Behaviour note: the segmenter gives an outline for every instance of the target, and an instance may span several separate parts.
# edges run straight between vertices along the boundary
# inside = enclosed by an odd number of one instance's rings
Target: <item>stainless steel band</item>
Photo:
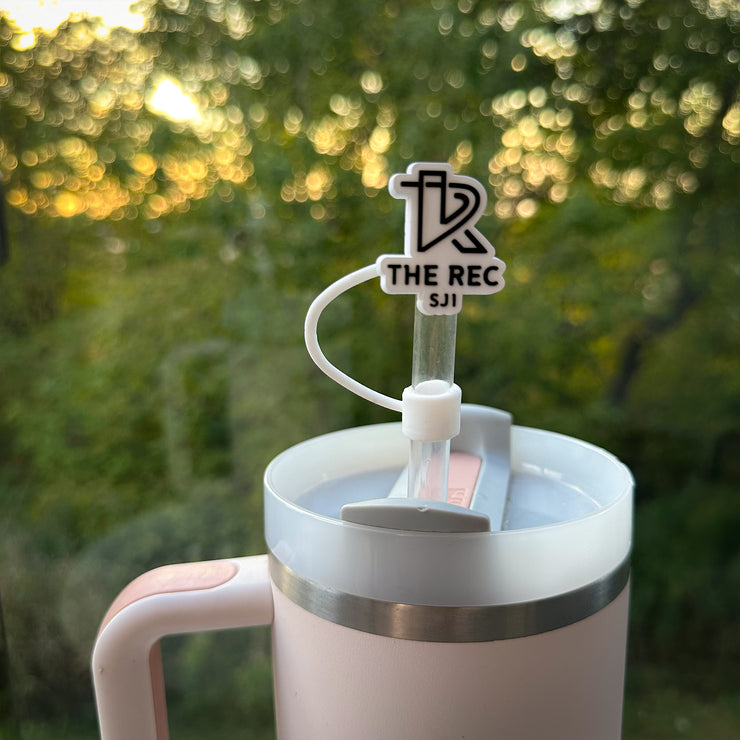
[[[585,586],[563,594],[531,602],[491,606],[429,606],[386,602],[335,590],[298,575],[270,554],[270,572],[273,582],[287,598],[316,616],[340,625],[379,635],[403,639],[434,642],[478,642],[519,638],[546,632],[572,624],[594,614],[612,602],[623,590],[628,583],[630,572],[629,556],[615,569],[600,579]]]

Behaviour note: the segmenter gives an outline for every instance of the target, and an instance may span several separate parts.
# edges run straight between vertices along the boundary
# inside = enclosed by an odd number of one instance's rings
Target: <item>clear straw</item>
[[[457,315],[426,315],[417,308],[415,314],[412,369],[412,384],[415,388],[422,381],[437,379],[442,380],[451,385],[454,381],[454,373]],[[410,440],[408,475],[408,497],[447,501],[450,440],[444,440],[425,442]]]

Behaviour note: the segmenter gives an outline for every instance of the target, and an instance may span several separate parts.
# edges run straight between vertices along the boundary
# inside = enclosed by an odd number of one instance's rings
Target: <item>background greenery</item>
[[[0,12],[0,169],[6,193],[8,250],[0,250],[0,579],[9,671],[0,676],[0,708],[7,738],[94,738],[95,722],[87,664],[97,624],[118,589],[142,571],[164,563],[261,552],[261,474],[271,456],[295,441],[336,428],[392,418],[338,389],[311,367],[300,340],[303,314],[312,296],[338,276],[402,247],[403,207],[385,191],[388,176],[416,160],[444,160],[487,184],[490,207],[479,225],[507,264],[507,289],[493,298],[467,298],[459,324],[457,378],[468,400],[508,409],[518,422],[580,436],[612,450],[632,468],[638,484],[625,738],[740,738],[740,273],[738,189],[740,14],[733,0],[601,0],[340,2],[336,0],[151,0],[137,5],[147,22],[140,33],[80,17],[30,41]],[[165,648],[174,737],[272,736],[268,635],[257,631],[168,640]],[[372,386],[393,393],[408,383],[412,303],[365,286],[342,299],[321,324],[330,357]],[[153,95],[165,81],[179,85],[194,106],[188,115],[158,112]]]

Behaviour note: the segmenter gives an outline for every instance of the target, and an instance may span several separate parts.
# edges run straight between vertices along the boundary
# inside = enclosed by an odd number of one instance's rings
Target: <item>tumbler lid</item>
[[[481,458],[481,477],[469,510],[490,520],[489,531],[415,531],[342,519],[342,507],[381,498],[391,492],[407,463],[408,443],[398,423],[348,429],[308,440],[281,453],[268,467],[265,474],[265,530],[268,547],[279,562],[304,578],[336,590],[392,602],[446,605],[502,604],[547,598],[590,584],[616,569],[628,556],[631,544],[632,478],[629,470],[610,453],[577,439],[550,432],[511,425],[508,414],[487,407],[463,405],[461,434],[452,441],[452,452]],[[486,486],[489,474],[496,481]]]

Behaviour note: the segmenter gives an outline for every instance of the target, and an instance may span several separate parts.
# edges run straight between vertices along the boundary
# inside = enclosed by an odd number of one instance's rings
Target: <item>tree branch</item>
[[[621,406],[626,399],[633,381],[642,366],[644,351],[657,339],[678,325],[691,307],[696,303],[700,296],[699,292],[682,280],[671,310],[667,315],[657,318],[649,318],[628,337],[622,357],[621,363],[610,390],[608,398],[611,405],[617,407]]]

